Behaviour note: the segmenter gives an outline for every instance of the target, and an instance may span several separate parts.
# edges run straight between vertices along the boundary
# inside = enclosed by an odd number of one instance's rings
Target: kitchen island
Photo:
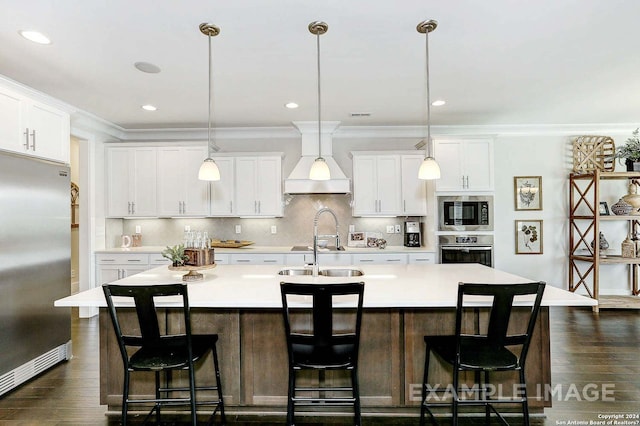
[[[332,282],[365,281],[365,291],[359,372],[363,414],[380,416],[417,415],[425,352],[423,336],[429,334],[453,334],[458,282],[511,283],[527,282],[532,280],[476,264],[453,264],[415,265],[369,265],[360,267],[364,275],[357,277],[336,277],[286,276],[278,275],[280,266],[252,266],[220,265],[214,269],[203,271],[204,281],[189,284],[189,297],[192,308],[194,332],[215,332],[220,335],[219,348],[225,402],[229,413],[243,415],[284,414],[286,410],[287,372],[287,353],[281,314],[279,282]],[[551,403],[539,393],[551,382],[548,311],[551,306],[594,306],[594,300],[547,285],[543,305],[530,350],[526,371],[532,412],[540,413]],[[118,414],[121,402],[122,367],[118,348],[106,310],[100,308],[101,372],[100,387],[101,403],[108,405],[110,413]],[[121,284],[159,284],[180,282],[182,273],[171,271],[165,266],[161,266],[115,282]],[[56,306],[106,307],[102,290],[97,288],[55,301]],[[132,392],[149,395],[152,391],[152,375],[133,384]],[[445,366],[435,363],[431,376],[444,385],[449,378]],[[486,317],[485,303],[478,300],[477,320],[480,324]],[[172,307],[169,303],[166,307],[167,322],[171,324]],[[327,380],[342,381],[344,377],[327,374]],[[504,377],[504,384],[511,384],[511,377]]]

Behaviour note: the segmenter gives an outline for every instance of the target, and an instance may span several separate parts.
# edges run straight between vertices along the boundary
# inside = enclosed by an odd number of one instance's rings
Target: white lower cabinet
[[[121,254],[96,254],[97,274],[96,281],[97,285],[101,285],[124,278],[131,275],[150,269],[149,262],[149,254]],[[154,264],[152,267],[158,266]]]

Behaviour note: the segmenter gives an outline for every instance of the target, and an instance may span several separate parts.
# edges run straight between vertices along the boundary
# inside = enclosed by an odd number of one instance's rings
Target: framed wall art
[[[515,254],[543,254],[543,220],[515,220],[515,238],[516,236]]]
[[[602,215],[610,215],[609,207],[608,206],[607,202],[599,202],[599,214]]]
[[[514,188],[515,210],[542,210],[542,176],[514,176]]]

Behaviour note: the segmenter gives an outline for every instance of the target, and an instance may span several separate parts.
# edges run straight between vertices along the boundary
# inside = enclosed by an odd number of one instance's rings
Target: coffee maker
[[[417,221],[406,221],[404,224],[404,247],[421,247],[421,240],[420,223]]]

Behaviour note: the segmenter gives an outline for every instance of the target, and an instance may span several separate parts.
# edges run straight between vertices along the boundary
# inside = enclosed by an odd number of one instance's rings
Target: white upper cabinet
[[[34,100],[15,91],[0,87],[0,149],[65,163],[70,163],[70,123],[69,114],[63,111],[43,103]]]
[[[444,139],[434,140],[434,155],[440,166],[441,172],[441,178],[436,181],[436,191],[489,191],[494,189],[493,156],[493,141],[489,139],[479,139]]]
[[[401,181],[402,187],[402,210],[403,215],[412,216],[425,216],[427,213],[427,195],[426,182],[418,178],[418,172],[421,164],[424,159],[424,155],[420,154],[413,154],[411,155],[401,155],[401,163],[402,177]]]
[[[209,183],[198,179],[198,170],[203,161],[207,156],[207,147],[158,147],[158,216],[206,216],[209,212]]]
[[[157,176],[157,147],[137,147],[133,148],[113,147],[107,147],[106,152],[107,161],[106,170],[107,194],[107,217],[150,217],[157,216],[157,194],[156,190]]]
[[[353,198],[354,202],[353,211],[353,216],[392,215],[402,215],[401,178],[401,160],[400,155],[374,155],[353,153]]]
[[[235,157],[235,176],[236,198],[235,215],[242,216],[283,216],[282,197],[281,156],[266,156],[264,157]]]
[[[211,182],[210,209],[210,215],[227,217],[234,215],[235,187],[235,162],[233,157],[213,157],[216,163],[220,172],[220,180]]]

